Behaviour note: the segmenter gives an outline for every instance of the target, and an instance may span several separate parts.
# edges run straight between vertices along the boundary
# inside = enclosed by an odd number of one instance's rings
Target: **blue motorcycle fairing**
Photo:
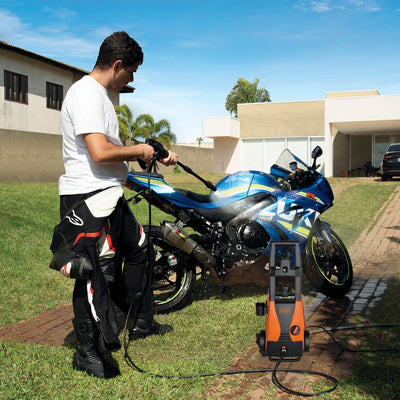
[[[267,174],[257,171],[242,171],[223,178],[216,186],[218,191],[212,192],[208,195],[199,195],[195,193],[190,194],[189,191],[172,188],[164,179],[162,175],[151,175],[150,180],[150,187],[157,195],[179,207],[190,208],[198,210],[216,209],[236,202],[261,193],[269,194],[281,191],[276,180]],[[148,185],[148,174],[128,172],[127,185],[136,189],[147,189]]]
[[[259,212],[256,219],[268,233],[272,240],[284,240],[299,241],[302,249],[303,249],[310,234],[313,226],[315,222],[321,213],[332,206],[334,197],[331,188],[324,178],[320,176],[315,183],[306,189],[296,190],[290,192],[281,192],[277,197],[277,201]],[[264,254],[269,255],[269,246],[264,250]]]

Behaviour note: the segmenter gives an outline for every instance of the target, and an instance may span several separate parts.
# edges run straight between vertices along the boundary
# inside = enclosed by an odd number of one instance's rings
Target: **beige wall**
[[[363,168],[367,161],[372,161],[372,135],[351,135],[351,169],[356,169]],[[364,174],[363,169],[361,174]]]
[[[371,96],[380,95],[379,91],[375,90],[361,90],[357,91],[349,91],[331,92],[327,92],[326,97],[327,98],[337,98],[350,97]]]
[[[342,134],[341,132],[337,132],[334,136],[333,143],[333,166],[334,164],[333,172],[333,176],[344,176],[345,171],[350,170],[350,162],[349,158],[350,146],[350,136]]]
[[[241,141],[235,138],[224,137],[220,138],[216,138],[214,141],[214,147],[216,158],[215,156],[213,161],[214,167],[213,171],[216,173],[231,173],[240,170],[241,166],[240,162],[241,158]]]
[[[178,154],[178,160],[183,164],[191,168],[194,172],[199,174],[204,173],[212,173],[214,164],[214,151],[212,148],[208,148],[188,146],[183,146],[176,144],[177,145],[172,145],[171,150]],[[159,172],[163,174],[166,173],[173,173],[173,167],[167,167],[159,163]],[[141,170],[137,163],[131,163],[131,168],[137,171]],[[183,172],[182,168],[179,169]]]
[[[64,169],[62,157],[62,136],[37,133],[30,133],[6,130],[0,130],[0,181],[42,181],[57,182],[60,175],[64,174]],[[189,166],[195,173],[212,173],[214,164],[214,150],[210,148],[193,147],[174,145],[171,150],[177,152],[180,161],[185,165]],[[160,164],[159,173],[173,173],[173,167],[166,167]],[[139,170],[138,164],[135,162],[130,164],[132,169]]]
[[[52,135],[40,133],[30,133],[0,129],[0,180],[7,181],[58,181],[59,176],[64,173],[62,154],[62,137],[59,135]]]
[[[238,117],[240,121],[240,138],[282,137],[303,136],[320,136],[324,135],[324,107],[325,101],[319,101],[296,102],[284,103],[270,103],[238,104]]]
[[[364,176],[364,172],[363,167],[367,161],[371,161],[372,155],[372,135],[346,135],[341,132],[337,132],[334,137],[333,145],[334,153],[334,165],[333,176],[346,176],[346,172],[351,176]]]

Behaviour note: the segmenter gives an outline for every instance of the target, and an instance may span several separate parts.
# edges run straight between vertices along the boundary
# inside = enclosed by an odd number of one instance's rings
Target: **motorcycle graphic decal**
[[[314,193],[306,192],[308,193],[304,192],[298,192],[299,195],[312,199],[322,204],[323,204],[323,201],[313,194]]]
[[[255,189],[259,189],[264,190],[270,192],[274,192],[276,189],[272,187],[264,185],[258,184],[252,184],[250,188],[250,191]]]
[[[150,183],[152,190],[161,190],[164,192],[173,192],[173,190],[165,181],[158,179],[150,178]],[[139,184],[143,185],[144,184],[147,188],[148,183],[148,179],[147,177],[143,177],[135,176],[134,178]]]
[[[245,193],[248,191],[248,185],[244,186],[245,185],[237,187],[223,190],[218,190],[216,194],[219,196],[223,197],[224,196],[230,196]]]

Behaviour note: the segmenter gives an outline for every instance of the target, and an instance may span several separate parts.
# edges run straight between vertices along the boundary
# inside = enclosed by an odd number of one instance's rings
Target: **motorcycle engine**
[[[237,233],[237,238],[238,242],[236,246],[238,249],[238,244],[243,246],[243,250],[249,254],[255,254],[259,253],[263,251],[267,245],[270,239],[269,235],[261,225],[255,221],[250,221],[239,226]]]

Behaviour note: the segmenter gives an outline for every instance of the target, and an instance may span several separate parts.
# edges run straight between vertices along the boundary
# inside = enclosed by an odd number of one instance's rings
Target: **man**
[[[147,239],[123,197],[123,186],[127,178],[128,166],[127,161],[140,159],[147,163],[153,160],[154,148],[146,144],[123,146],[119,139],[118,121],[109,95],[120,91],[124,86],[133,81],[133,76],[143,61],[143,53],[139,44],[125,32],[115,32],[104,40],[100,48],[97,60],[92,72],[74,84],[67,93],[61,110],[65,174],[59,179],[60,211],[62,222],[56,229],[59,234],[54,236],[52,248],[62,273],[76,279],[73,296],[74,326],[78,342],[78,348],[74,355],[73,367],[100,378],[113,378],[121,373],[113,360],[109,360],[105,354],[120,348],[109,291],[115,276],[115,250],[126,260],[121,274],[127,303],[142,303],[137,325],[130,333],[133,338],[168,332],[172,327],[158,324],[153,319],[151,289],[145,287],[147,272]],[[178,155],[169,151],[168,157],[160,161],[166,165],[176,165]],[[67,246],[68,257],[61,262],[57,248],[64,250],[69,236],[74,246]],[[100,336],[103,347],[98,344]]]

